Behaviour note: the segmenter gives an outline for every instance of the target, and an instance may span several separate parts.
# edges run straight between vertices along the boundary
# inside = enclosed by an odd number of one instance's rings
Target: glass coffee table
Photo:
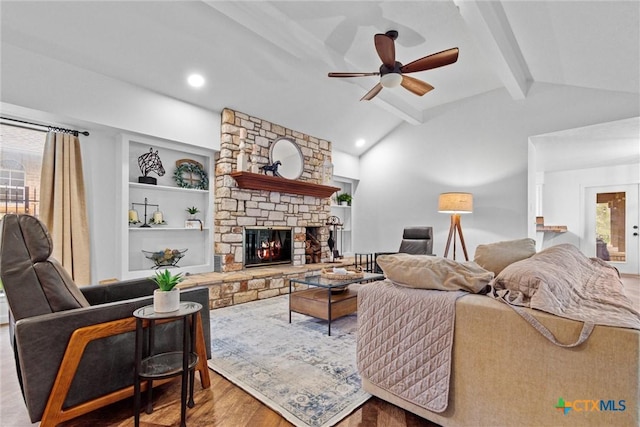
[[[291,313],[295,312],[328,321],[328,335],[331,336],[331,321],[353,313],[357,311],[357,286],[348,286],[351,285],[380,280],[384,280],[384,275],[375,273],[364,273],[364,277],[345,280],[337,280],[324,278],[320,275],[311,276],[301,279],[289,279],[289,323],[291,323]],[[308,285],[309,289],[293,292],[294,283]]]

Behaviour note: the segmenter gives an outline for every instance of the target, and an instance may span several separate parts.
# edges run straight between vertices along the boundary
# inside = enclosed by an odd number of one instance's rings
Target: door
[[[636,275],[640,273],[639,267],[640,245],[639,227],[640,217],[638,202],[639,196],[639,184],[610,186],[592,187],[585,188],[584,232],[581,244],[581,249],[587,256],[600,258],[607,261],[617,268],[622,273]]]

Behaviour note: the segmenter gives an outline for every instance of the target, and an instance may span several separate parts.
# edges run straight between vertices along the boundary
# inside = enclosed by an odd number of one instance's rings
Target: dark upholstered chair
[[[399,253],[404,253],[418,255],[432,255],[433,241],[433,236],[432,227],[428,227],[408,227],[404,229],[402,241],[400,246]]]
[[[132,316],[133,310],[152,303],[152,294],[157,285],[147,279],[78,288],[58,262],[51,257],[52,241],[46,228],[37,218],[27,215],[6,215],[0,222],[0,273],[10,308],[10,336],[15,355],[17,372],[26,405],[32,422],[42,420],[41,427],[52,426],[129,396],[133,394],[135,346],[135,320]],[[201,321],[197,325],[198,334],[196,348],[201,358],[197,367],[203,387],[209,387],[210,382],[206,362],[210,355],[210,324],[208,306],[208,290],[204,288],[190,288],[181,290],[181,300],[202,303]],[[171,322],[158,325],[155,332],[157,352],[181,347],[179,323]]]
[[[375,272],[380,274],[383,272],[377,263],[377,257],[380,255],[398,253],[404,253],[416,255],[433,255],[432,251],[433,245],[433,234],[432,227],[428,226],[419,226],[415,227],[406,227],[403,232],[403,235],[399,250],[398,252],[379,252],[375,253],[374,262],[375,260]]]

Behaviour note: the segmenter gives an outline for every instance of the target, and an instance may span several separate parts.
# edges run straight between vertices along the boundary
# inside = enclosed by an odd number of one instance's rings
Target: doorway
[[[581,250],[589,256],[602,259],[610,263],[618,269],[621,273],[638,275],[640,271],[640,240],[639,231],[640,216],[638,203],[640,188],[638,184],[591,187],[585,187],[584,232],[584,238],[581,242]]]

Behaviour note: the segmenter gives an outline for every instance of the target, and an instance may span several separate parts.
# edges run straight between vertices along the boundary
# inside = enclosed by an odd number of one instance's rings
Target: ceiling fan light
[[[398,73],[389,73],[381,76],[380,81],[381,85],[386,88],[393,88],[397,87],[401,84],[402,80],[402,75]]]

